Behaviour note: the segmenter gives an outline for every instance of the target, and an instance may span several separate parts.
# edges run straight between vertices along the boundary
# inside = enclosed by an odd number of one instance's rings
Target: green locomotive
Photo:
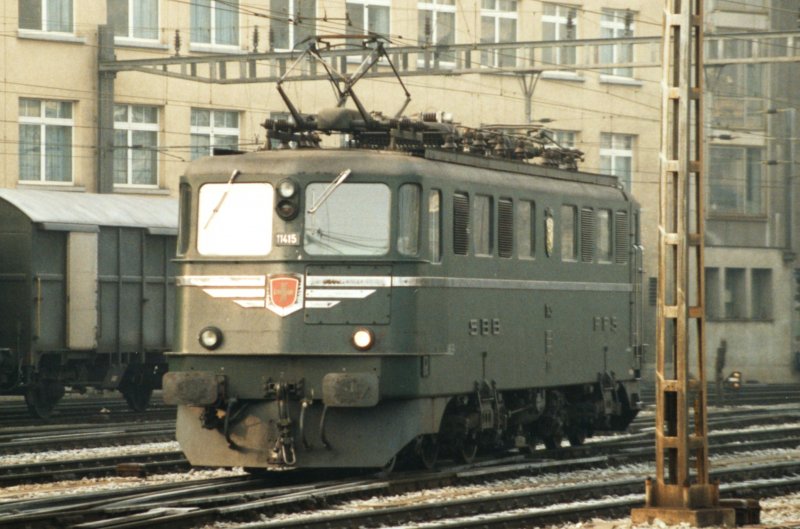
[[[192,163],[181,181],[175,345],[164,380],[164,400],[178,405],[177,438],[192,465],[258,468],[382,467],[407,456],[430,468],[439,455],[469,462],[479,450],[560,446],[563,439],[578,445],[596,430],[623,430],[638,413],[638,382],[642,357],[639,210],[613,177],[576,171],[579,152],[552,144],[544,134],[527,135],[466,131],[429,115],[420,120],[390,119],[366,113],[348,83],[337,108],[310,115],[300,114],[284,96],[294,121],[267,121],[268,139],[298,148],[203,158]],[[347,133],[349,148],[319,150],[317,131]],[[346,97],[354,98],[358,111],[342,108]]]
[[[167,398],[178,405],[178,439],[192,464],[206,466],[283,467],[381,467],[406,448],[428,465],[441,447],[457,458],[470,460],[478,448],[531,447],[539,440],[554,448],[564,438],[577,445],[595,429],[623,429],[637,413],[637,378],[641,361],[638,208],[612,178],[445,150],[427,150],[424,157],[384,150],[283,150],[207,158],[191,164],[181,184],[181,215],[178,250],[178,330],[164,385]]]

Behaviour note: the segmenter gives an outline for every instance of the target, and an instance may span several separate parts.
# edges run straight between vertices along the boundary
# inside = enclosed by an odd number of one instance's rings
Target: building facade
[[[624,0],[557,1],[519,0],[157,0],[21,0],[3,3],[2,80],[3,145],[1,187],[97,192],[103,179],[113,182],[104,192],[175,196],[184,164],[217,148],[255,149],[264,143],[263,119],[288,112],[272,84],[200,82],[191,78],[195,67],[188,63],[186,76],[162,76],[131,69],[114,74],[113,134],[99,128],[99,70],[100,26],[110,25],[114,32],[114,55],[118,61],[230,56],[248,57],[269,51],[296,55],[311,35],[347,34],[355,54],[346,64],[358,64],[360,36],[370,32],[385,37],[388,47],[415,47],[426,51],[410,56],[414,67],[451,75],[415,75],[405,80],[412,97],[405,114],[445,110],[463,125],[545,123],[559,142],[586,152],[582,170],[614,174],[642,205],[641,220],[650,300],[654,302],[657,242],[660,94],[659,41],[663,10],[659,2]],[[794,271],[796,263],[792,184],[797,102],[782,89],[798,75],[792,62],[779,65],[731,65],[706,69],[709,145],[706,154],[708,182],[707,288],[709,352],[724,337],[729,343],[728,366],[762,381],[798,380],[793,351],[798,350]],[[791,0],[710,0],[707,25],[709,32],[791,30]],[[392,113],[403,104],[404,93],[395,80],[366,78],[356,90],[368,109]],[[284,87],[302,111],[313,112],[334,103],[328,83],[321,81],[288,82]],[[740,57],[749,39],[722,42],[706,52],[712,57]],[[455,48],[484,44],[472,57],[479,70],[467,68]],[[97,162],[103,141],[113,146],[112,165]],[[652,316],[646,334],[654,335]]]

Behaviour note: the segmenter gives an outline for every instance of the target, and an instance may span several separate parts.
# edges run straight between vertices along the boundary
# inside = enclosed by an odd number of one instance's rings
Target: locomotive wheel
[[[57,382],[52,381],[36,382],[28,388],[25,394],[25,401],[29,411],[35,418],[46,419],[50,417],[55,407],[64,394],[64,386]]]
[[[130,409],[136,412],[142,412],[147,409],[153,391],[152,387],[142,384],[132,384],[121,390],[124,397]]]
[[[415,450],[417,457],[423,468],[429,470],[433,470],[435,467],[438,459],[439,451],[439,443],[436,435],[423,435],[418,438]]]
[[[575,431],[570,433],[568,436],[568,440],[571,446],[576,447],[581,446],[584,444],[587,434],[586,429],[580,428]]]
[[[473,462],[477,454],[478,448],[478,444],[475,435],[468,435],[459,442],[455,448],[455,461],[462,463],[469,464]]]
[[[551,434],[553,435],[548,435],[543,438],[543,443],[544,441],[545,447],[549,450],[553,450],[557,449],[561,447],[562,439],[561,435]]]

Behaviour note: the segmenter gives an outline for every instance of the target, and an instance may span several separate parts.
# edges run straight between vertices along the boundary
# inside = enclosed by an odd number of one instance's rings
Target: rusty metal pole
[[[657,307],[656,411],[656,479],[646,481],[646,507],[632,510],[632,522],[641,523],[659,519],[671,524],[688,523],[696,527],[715,525],[735,526],[734,509],[720,507],[718,484],[709,482],[708,447],[707,443],[704,311],[703,114],[703,0],[665,0],[662,48],[662,120],[660,190],[658,294]]]

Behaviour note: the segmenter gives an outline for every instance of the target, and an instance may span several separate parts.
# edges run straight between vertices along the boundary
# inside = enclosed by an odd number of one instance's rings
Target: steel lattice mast
[[[694,526],[723,525],[734,526],[734,510],[720,508],[718,486],[709,482],[706,399],[704,309],[704,272],[703,83],[703,0],[665,0],[662,48],[662,119],[660,189],[658,297],[657,306],[656,411],[656,478],[646,482],[646,507],[632,511],[633,522],[643,522],[658,518],[668,523],[688,522]]]

